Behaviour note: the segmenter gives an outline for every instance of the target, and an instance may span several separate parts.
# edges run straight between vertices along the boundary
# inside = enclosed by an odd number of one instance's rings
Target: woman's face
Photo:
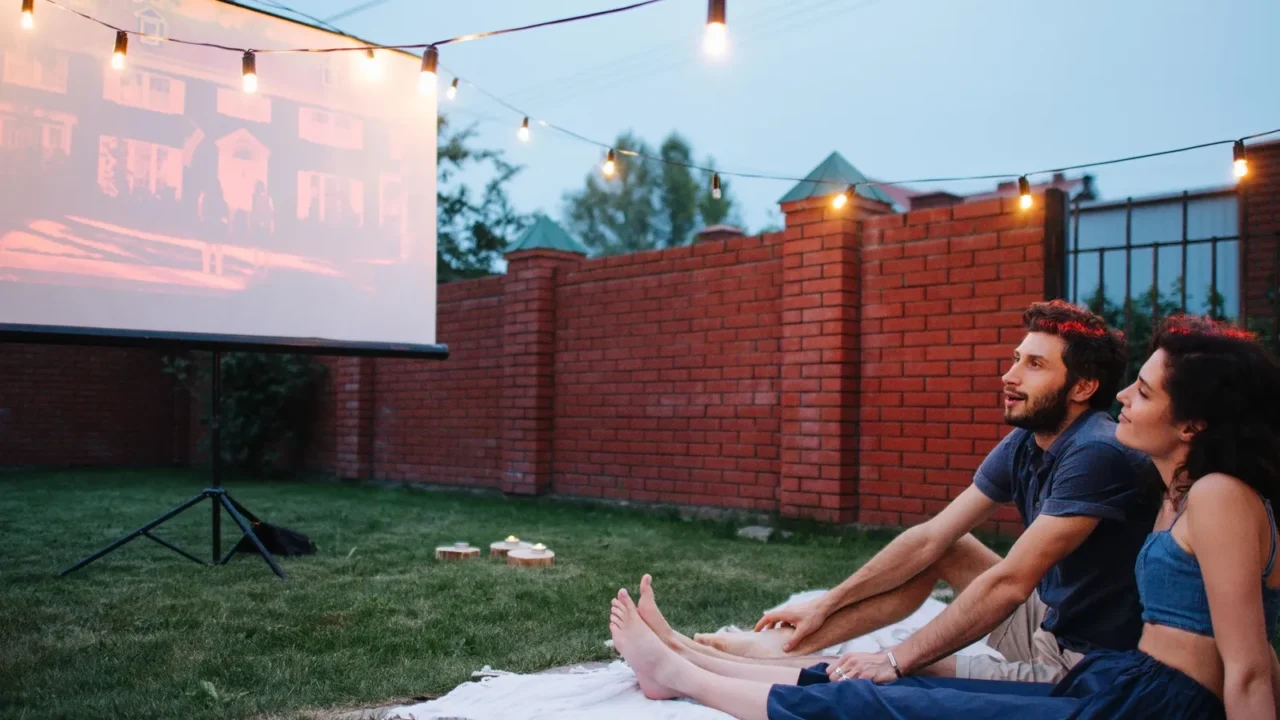
[[[1163,349],[1159,349],[1149,357],[1139,372],[1137,380],[1118,394],[1117,398],[1122,405],[1116,437],[1123,445],[1143,452],[1154,458],[1170,457],[1190,440],[1184,428],[1174,424],[1170,397],[1164,390],[1166,355]]]

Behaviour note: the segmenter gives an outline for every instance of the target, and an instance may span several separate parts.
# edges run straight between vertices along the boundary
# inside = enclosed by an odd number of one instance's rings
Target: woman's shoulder
[[[1243,517],[1250,517],[1249,513],[1260,510],[1264,500],[1257,490],[1241,479],[1225,473],[1210,473],[1196,480],[1187,492],[1185,503],[1186,512],[1193,517],[1198,516],[1214,522],[1238,522]]]

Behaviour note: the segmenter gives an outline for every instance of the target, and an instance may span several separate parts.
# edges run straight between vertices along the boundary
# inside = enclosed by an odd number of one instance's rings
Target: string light
[[[1029,182],[1026,176],[1021,176],[1018,181],[1018,186],[1020,198],[1020,205],[1023,210],[1030,209],[1033,203],[1031,193]]]
[[[34,26],[34,0],[22,0],[21,13],[21,27],[25,30],[31,30]]]
[[[128,48],[128,36],[126,32],[122,30],[117,31],[111,63],[111,67],[118,71],[124,69]]]
[[[602,173],[607,178],[612,178],[616,171],[616,157],[613,149],[609,149],[607,153],[606,159],[602,166]]]
[[[718,173],[713,173],[711,182],[712,184],[711,195],[713,199],[719,200],[722,196],[721,180]]]
[[[529,142],[530,138],[529,118],[525,117],[518,132],[519,139],[523,142]]]
[[[254,52],[250,51],[246,51],[243,56],[242,61],[242,69],[243,89],[245,93],[251,94],[256,93],[258,86],[258,79],[256,69],[256,60]]]
[[[366,74],[371,79],[378,79],[380,76],[380,65],[376,56],[373,48],[366,49],[366,56],[364,64]]]
[[[724,55],[727,49],[726,6],[726,0],[709,0],[708,7],[708,17],[704,40],[704,49],[706,53],[714,57],[719,57]]]
[[[836,195],[832,200],[832,205],[834,209],[839,210],[845,207],[851,199],[856,190],[854,185],[849,185],[844,191]]]
[[[448,99],[452,100],[456,99],[458,91],[459,80],[455,77],[447,91],[447,95]]]
[[[424,96],[434,93],[436,85],[438,66],[438,49],[434,46],[430,46],[424,51],[420,74],[419,85],[419,93]]]
[[[1248,166],[1244,142],[1243,140],[1237,140],[1233,146],[1233,167],[1234,175],[1238,178],[1244,178],[1248,173]]]

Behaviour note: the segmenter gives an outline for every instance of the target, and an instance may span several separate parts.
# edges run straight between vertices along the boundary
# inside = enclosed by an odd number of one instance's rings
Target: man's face
[[[1067,343],[1058,336],[1037,332],[1029,332],[1014,352],[1013,365],[1003,377],[1004,389],[1004,416],[1006,423],[1035,432],[1052,432],[1060,430],[1068,413],[1071,388],[1068,384],[1068,374],[1063,358]]]

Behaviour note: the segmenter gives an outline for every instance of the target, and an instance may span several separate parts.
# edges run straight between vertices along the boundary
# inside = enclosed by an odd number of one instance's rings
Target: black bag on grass
[[[285,528],[264,523],[233,499],[230,501],[251,526],[255,535],[272,555],[289,557],[314,554],[316,550],[314,543],[304,534]],[[259,553],[251,539],[246,534],[235,547],[236,553]]]

